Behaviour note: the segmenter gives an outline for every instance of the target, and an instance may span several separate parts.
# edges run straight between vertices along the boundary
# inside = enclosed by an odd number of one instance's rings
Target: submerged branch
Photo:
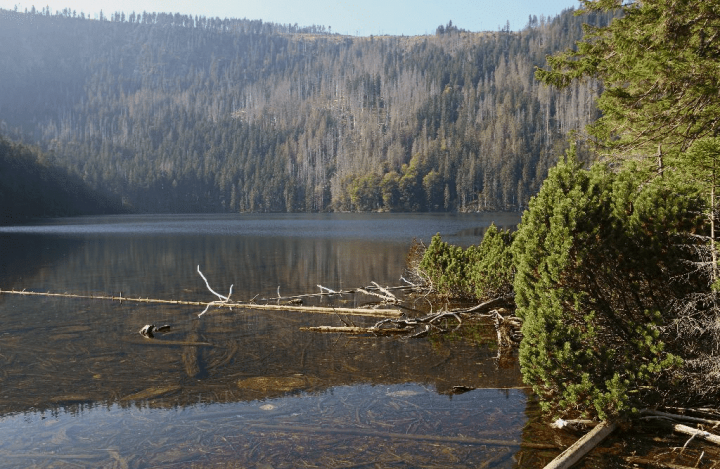
[[[381,432],[376,430],[364,428],[348,428],[305,426],[279,425],[259,423],[252,423],[248,426],[252,429],[281,432],[320,433],[343,434],[367,437],[377,437],[435,442],[467,444],[468,445],[481,445],[507,447],[520,447],[542,449],[554,449],[558,447],[553,444],[542,444],[519,441],[471,438],[460,436],[423,435],[419,434],[397,433]]]

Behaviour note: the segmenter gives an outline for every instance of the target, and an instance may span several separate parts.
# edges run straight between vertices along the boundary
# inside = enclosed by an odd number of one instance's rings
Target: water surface
[[[23,296],[1,294],[0,299],[0,454],[3,467],[47,466],[196,467],[237,464],[241,467],[293,467],[302,462],[320,467],[414,467],[428,464],[462,467],[514,467],[545,456],[513,446],[482,445],[479,440],[529,441],[527,403],[516,359],[498,361],[491,331],[480,328],[469,333],[482,340],[444,336],[416,340],[303,332],[299,327],[316,325],[373,324],[376,319],[248,310],[212,310],[198,319],[198,307]],[[195,270],[199,264],[214,289],[225,294],[233,284],[233,298],[240,300],[291,295],[319,291],[318,284],[334,289],[351,288],[370,284],[399,285],[413,237],[427,243],[436,232],[457,245],[477,243],[490,222],[510,228],[520,220],[513,214],[342,214],[292,215],[174,216],[124,216],[65,219],[0,229],[0,288],[202,301],[214,300]],[[149,341],[137,333],[144,324],[171,324],[171,332]],[[350,296],[323,300],[327,305],[360,306],[373,298]],[[452,393],[455,386],[478,389],[460,395]]]

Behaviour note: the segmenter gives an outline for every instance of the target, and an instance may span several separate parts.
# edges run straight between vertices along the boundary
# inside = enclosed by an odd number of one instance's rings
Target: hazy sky
[[[458,27],[472,31],[496,30],[509,20],[511,29],[519,30],[527,23],[529,15],[555,16],[564,9],[581,5],[578,0],[43,0],[34,1],[0,0],[0,8],[13,10],[17,4],[19,12],[34,6],[40,10],[48,5],[53,12],[67,8],[95,17],[100,10],[107,16],[115,12],[158,12],[179,13],[212,17],[260,19],[264,21],[285,24],[297,24],[301,26],[320,25],[332,28],[333,32],[354,35],[386,34],[397,35],[412,35],[433,34],[439,25],[444,25],[451,21]]]

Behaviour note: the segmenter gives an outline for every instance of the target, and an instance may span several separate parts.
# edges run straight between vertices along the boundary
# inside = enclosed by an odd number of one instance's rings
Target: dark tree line
[[[538,85],[533,76],[536,66],[545,66],[546,55],[569,47],[582,36],[581,23],[605,25],[612,15],[601,11],[578,17],[567,11],[553,19],[531,18],[523,31],[467,32],[448,24],[434,36],[404,37],[349,37],[330,34],[322,27],[305,28],[252,21],[150,13],[113,14],[95,21],[67,10],[57,14],[0,10],[0,118],[7,134],[37,144],[57,155],[57,161],[87,183],[137,211],[418,211],[520,210],[538,190],[570,131],[582,129],[599,116],[594,105],[600,86],[592,80],[557,91]]]
[[[90,188],[77,176],[54,164],[52,156],[44,153],[37,148],[10,142],[0,136],[0,212],[0,224],[15,223],[37,217],[53,217],[97,214],[120,211],[120,207]]]

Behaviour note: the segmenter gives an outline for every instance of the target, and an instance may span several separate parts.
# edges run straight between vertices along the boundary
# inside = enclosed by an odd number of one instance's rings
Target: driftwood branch
[[[381,292],[389,298],[397,299],[394,294],[390,292],[387,288],[384,288],[375,282],[373,280],[371,283]]]
[[[373,292],[375,291],[370,291],[360,288],[357,289],[357,291],[366,295],[372,296],[380,298],[383,302],[388,303],[394,304],[398,302],[397,297],[385,289],[382,289],[379,285],[374,282],[372,282],[381,293]]]
[[[418,434],[396,433],[383,432],[371,429],[363,428],[348,428],[282,425],[257,423],[250,423],[248,428],[260,430],[282,432],[289,433],[293,432],[304,433],[323,433],[352,435],[366,437],[378,437],[394,439],[400,439],[441,443],[457,443],[471,445],[479,445],[509,447],[518,447],[542,449],[554,449],[558,446],[551,444],[543,444],[509,440],[482,439],[457,436],[424,435]]]
[[[714,428],[720,427],[720,421],[678,414],[670,413],[659,411],[647,409],[641,411],[641,416],[650,416],[659,417],[667,419],[697,423],[711,426]]]
[[[216,301],[208,303],[206,307],[202,312],[197,315],[200,317],[208,311],[211,306],[216,305],[225,305],[229,303],[230,298],[232,291],[233,285],[230,286],[229,292],[227,297],[220,294],[216,292],[211,288],[207,279],[200,270],[199,264],[197,267],[197,271],[204,281],[209,291],[215,295],[220,298],[220,301]],[[279,293],[279,286],[278,291]]]
[[[408,280],[403,276],[401,276],[400,279],[411,287],[414,288],[419,288],[420,286]]]
[[[720,446],[720,436],[714,434],[703,430],[701,430],[681,424],[677,424],[673,426],[673,430],[676,432],[691,436],[691,438],[700,438],[704,440],[715,444]]]
[[[216,292],[211,288],[207,279],[200,270],[200,266],[198,264],[197,269],[197,271],[204,281],[209,291],[224,301],[228,301],[230,294],[226,297]],[[231,285],[230,290],[231,294],[232,290],[233,285]]]
[[[609,422],[602,422],[564,451],[557,457],[547,465],[543,469],[565,469],[569,468],[576,463],[603,440],[615,430],[618,424]]]

